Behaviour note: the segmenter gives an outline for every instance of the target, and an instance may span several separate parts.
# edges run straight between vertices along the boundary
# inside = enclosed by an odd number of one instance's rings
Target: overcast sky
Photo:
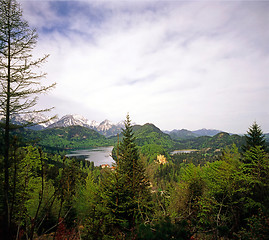
[[[46,80],[47,84],[57,82],[57,87],[48,94],[40,98],[39,107],[55,107],[54,112],[60,117],[66,114],[80,114],[91,120],[101,121],[107,119],[116,122],[123,120],[128,112],[133,122],[140,124],[151,122],[163,130],[182,129],[195,130],[201,128],[213,128],[236,133],[245,133],[250,125],[256,120],[265,133],[269,131],[269,1],[263,1],[157,1],[127,1],[106,0],[90,1],[30,1],[20,0],[25,18],[31,26],[37,29],[39,36],[34,56],[51,55],[42,70],[48,73]]]

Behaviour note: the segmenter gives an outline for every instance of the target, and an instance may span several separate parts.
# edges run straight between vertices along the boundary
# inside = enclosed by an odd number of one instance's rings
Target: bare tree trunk
[[[13,185],[12,190],[9,191],[13,193],[12,194],[10,197],[10,214],[9,216],[10,222],[13,217],[13,213],[15,200],[16,188],[17,172],[17,166],[16,149],[16,145],[13,152],[14,166],[13,183]],[[11,225],[11,222],[10,223]]]
[[[9,160],[10,138],[10,92],[11,70],[11,32],[10,25],[8,22],[8,74],[7,79],[6,108],[5,131],[4,142],[5,146],[4,159],[4,170],[5,174],[4,183],[4,236],[7,240],[8,239],[10,238],[9,233],[10,235],[10,224],[11,220],[9,216],[10,216],[9,201]],[[10,0],[8,4],[8,10],[10,15]],[[9,17],[8,20],[9,22]]]

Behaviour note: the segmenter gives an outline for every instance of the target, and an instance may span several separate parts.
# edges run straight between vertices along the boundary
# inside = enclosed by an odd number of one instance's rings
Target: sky
[[[32,28],[36,28],[39,36],[33,55],[37,57],[50,54],[48,60],[41,69],[48,74],[43,84],[57,83],[56,88],[40,98],[37,107],[42,108],[55,107],[51,114],[56,114],[60,117],[67,114],[79,114],[91,120],[102,121],[106,118],[115,123],[125,119],[128,112],[132,121],[138,124],[153,123],[162,130],[185,129],[193,130],[207,128],[236,133],[245,133],[255,120],[265,133],[269,131],[269,1],[234,1],[230,0],[190,1],[123,0],[45,1],[18,0],[22,6],[24,17]]]

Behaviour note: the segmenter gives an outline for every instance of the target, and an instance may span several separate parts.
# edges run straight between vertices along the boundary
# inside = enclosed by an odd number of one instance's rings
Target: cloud
[[[48,73],[47,82],[57,82],[57,87],[48,97],[55,99],[54,104],[63,113],[63,101],[75,102],[77,106],[81,105],[86,117],[100,121],[104,119],[96,119],[105,115],[113,121],[120,121],[128,111],[137,123],[152,122],[163,129],[184,128],[194,129],[203,127],[223,129],[229,131],[244,132],[255,119],[268,131],[268,110],[264,107],[269,92],[268,69],[269,58],[268,45],[269,36],[268,25],[269,4],[265,2],[217,2],[211,1],[171,2],[109,2],[103,1],[99,2],[87,1],[52,2],[48,1],[34,2],[22,1],[25,15],[31,26],[37,27],[40,36],[35,54],[51,53],[50,59],[43,69]],[[70,108],[69,113],[76,111]]]

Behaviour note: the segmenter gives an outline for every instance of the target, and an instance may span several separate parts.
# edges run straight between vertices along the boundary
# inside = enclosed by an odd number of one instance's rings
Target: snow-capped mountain
[[[46,128],[68,127],[71,126],[80,126],[92,129],[107,137],[111,136],[116,135],[121,132],[122,128],[124,127],[124,123],[123,121],[118,123],[119,124],[115,124],[108,120],[105,120],[100,123],[94,120],[90,121],[84,117],[80,115],[66,115],[59,119],[58,118],[45,122],[50,118],[40,113],[32,113],[34,114],[15,115],[12,119],[13,123],[19,124],[23,124],[31,122],[39,124],[32,129],[36,130],[40,130]]]
[[[48,126],[48,128],[62,127],[75,126],[75,125],[80,126],[86,127],[90,128],[89,121],[89,120],[84,117],[80,115],[65,115],[59,120]]]
[[[108,120],[104,120],[104,121],[100,123],[100,124],[96,129],[98,132],[107,137],[113,136],[116,135],[121,132],[123,127],[124,127],[124,123],[122,122],[117,123],[119,124],[114,124],[110,121]]]
[[[32,112],[34,113],[20,114],[12,115],[11,120],[13,123],[22,124],[32,123],[37,124],[35,128],[34,126],[35,129],[40,129],[45,128],[52,124],[59,119],[55,118],[56,119],[51,119],[43,114],[38,112]]]
[[[100,123],[99,123],[94,120],[90,121],[84,117],[80,115],[66,115],[61,118],[61,119],[54,123],[48,126],[48,128],[64,127],[73,126],[78,125],[76,126],[81,126],[93,129],[94,130],[107,137],[115,135],[121,132],[122,127],[124,126],[124,122],[117,123],[119,124],[114,124],[110,121],[109,120],[105,120]]]
[[[97,129],[97,127],[101,124],[97,122],[98,121],[92,120],[90,124],[89,123],[90,128]]]
[[[98,131],[103,131],[103,132],[107,131],[112,128],[113,125],[112,122],[106,119],[107,120],[105,120],[102,122],[100,124],[97,128]]]

